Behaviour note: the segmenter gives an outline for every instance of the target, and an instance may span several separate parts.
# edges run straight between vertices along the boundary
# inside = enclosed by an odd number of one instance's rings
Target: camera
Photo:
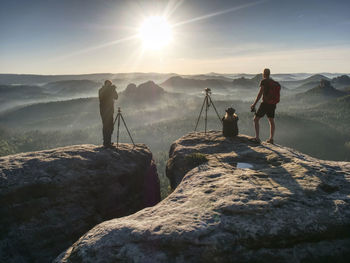
[[[205,91],[207,94],[211,94],[211,89],[209,88],[205,88]]]

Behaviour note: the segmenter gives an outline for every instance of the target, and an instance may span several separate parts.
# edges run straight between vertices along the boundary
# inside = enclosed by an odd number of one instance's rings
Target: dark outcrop
[[[251,78],[251,79],[243,77],[235,79],[232,82],[234,88],[247,89],[257,89],[259,86],[261,80],[263,79],[262,74],[258,74]]]
[[[55,262],[92,262],[96,263],[121,262],[346,262],[350,255],[350,239],[349,235],[350,217],[350,163],[342,162],[322,161],[288,148],[264,143],[260,145],[251,143],[248,137],[241,135],[233,139],[228,139],[221,136],[221,131],[206,133],[192,133],[176,141],[171,148],[168,166],[168,175],[176,188],[173,193],[157,205],[129,216],[104,222],[86,233],[72,246],[58,257]]]
[[[152,81],[148,81],[137,86],[133,83],[129,84],[125,90],[122,94],[122,99],[140,102],[140,103],[144,102],[157,101],[161,99],[165,93],[164,89],[156,84]]]
[[[336,77],[331,80],[332,86],[333,84],[336,88],[346,90],[350,88],[350,77],[347,75],[343,75]]]
[[[257,83],[251,79],[248,79],[244,77],[239,78],[235,79],[231,82],[233,83],[233,87],[237,88],[241,88],[243,89],[247,88],[254,89],[252,88],[257,88]]]
[[[323,78],[320,82],[316,83],[310,82],[310,83],[305,86],[298,88],[293,91],[299,91],[302,89],[308,88],[308,85],[314,85],[309,89],[307,91],[299,92],[284,99],[282,103],[291,107],[300,108],[311,107],[323,103],[329,102],[333,100],[347,95],[347,92],[334,88],[330,81]]]
[[[350,77],[347,75],[343,75],[336,77],[332,79],[332,83],[337,84],[350,85]]]
[[[148,193],[146,189],[156,189],[156,185],[150,186],[145,180],[146,176],[156,184],[158,179],[155,170],[151,166],[152,155],[145,145],[138,145],[134,148],[125,144],[121,144],[119,149],[106,149],[92,145],[81,145],[65,147],[50,150],[12,155],[0,158],[0,262],[12,263],[16,262],[49,262],[91,228],[102,221],[131,214],[148,205],[145,201],[150,200],[155,203],[154,193]]]
[[[332,86],[330,81],[326,80],[321,80],[318,86],[315,87],[309,90],[304,93],[302,93],[302,96],[304,96],[307,98],[313,98],[322,100],[326,99],[333,98],[341,97],[347,95],[346,92],[341,91],[336,89]]]

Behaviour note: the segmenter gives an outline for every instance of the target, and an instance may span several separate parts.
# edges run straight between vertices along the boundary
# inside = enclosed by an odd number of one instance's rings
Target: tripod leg
[[[124,124],[125,127],[132,142],[135,147],[135,144],[131,135],[125,121],[122,115],[120,115]]]
[[[199,123],[202,112],[206,101],[206,97],[204,100],[199,114],[195,128],[194,132],[195,130],[196,132]]]
[[[219,115],[217,110],[210,96],[209,97],[211,104],[213,107],[216,113],[218,118],[219,118],[219,119],[222,124],[222,119],[220,117],[220,115]]]
[[[115,124],[118,118],[118,114],[117,114],[114,120],[113,125],[114,127],[115,125]]]
[[[205,116],[205,135],[207,131],[207,118],[209,105],[208,96],[208,94],[205,99],[206,103]]]
[[[119,112],[117,116],[118,120],[117,133],[117,149],[119,145],[119,137],[120,123],[120,118],[121,114]]]

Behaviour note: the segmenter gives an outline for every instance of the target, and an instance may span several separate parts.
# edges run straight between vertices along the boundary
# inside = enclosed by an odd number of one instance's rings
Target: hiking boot
[[[109,143],[111,144],[104,144],[104,148],[114,148],[114,147],[113,143]]]
[[[274,140],[272,139],[270,139],[266,141],[267,143],[274,144]]]
[[[254,138],[253,137],[252,142],[259,144],[261,143],[261,140],[258,138]]]

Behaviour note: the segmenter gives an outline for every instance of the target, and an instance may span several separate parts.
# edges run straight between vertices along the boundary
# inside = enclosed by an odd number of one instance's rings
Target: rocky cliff
[[[350,255],[350,163],[325,161],[316,159],[291,149],[277,145],[265,144],[258,145],[251,142],[248,137],[241,135],[233,139],[223,138],[220,132],[210,132],[206,135],[202,133],[192,133],[178,140],[172,145],[168,165],[168,175],[175,189],[173,193],[156,206],[144,209],[132,215],[104,222],[90,230],[73,245],[56,259],[55,263],[74,262],[221,262],[346,262]]]
[[[128,215],[145,207],[145,200],[156,200],[146,192],[151,188],[145,178],[156,182],[158,178],[154,178],[154,169],[151,164],[152,155],[145,145],[138,145],[134,148],[125,144],[121,144],[118,150],[101,148],[93,145],[78,145],[37,152],[26,153],[8,156],[0,158],[0,262],[50,262],[79,238],[84,233],[100,222],[113,218]]]

